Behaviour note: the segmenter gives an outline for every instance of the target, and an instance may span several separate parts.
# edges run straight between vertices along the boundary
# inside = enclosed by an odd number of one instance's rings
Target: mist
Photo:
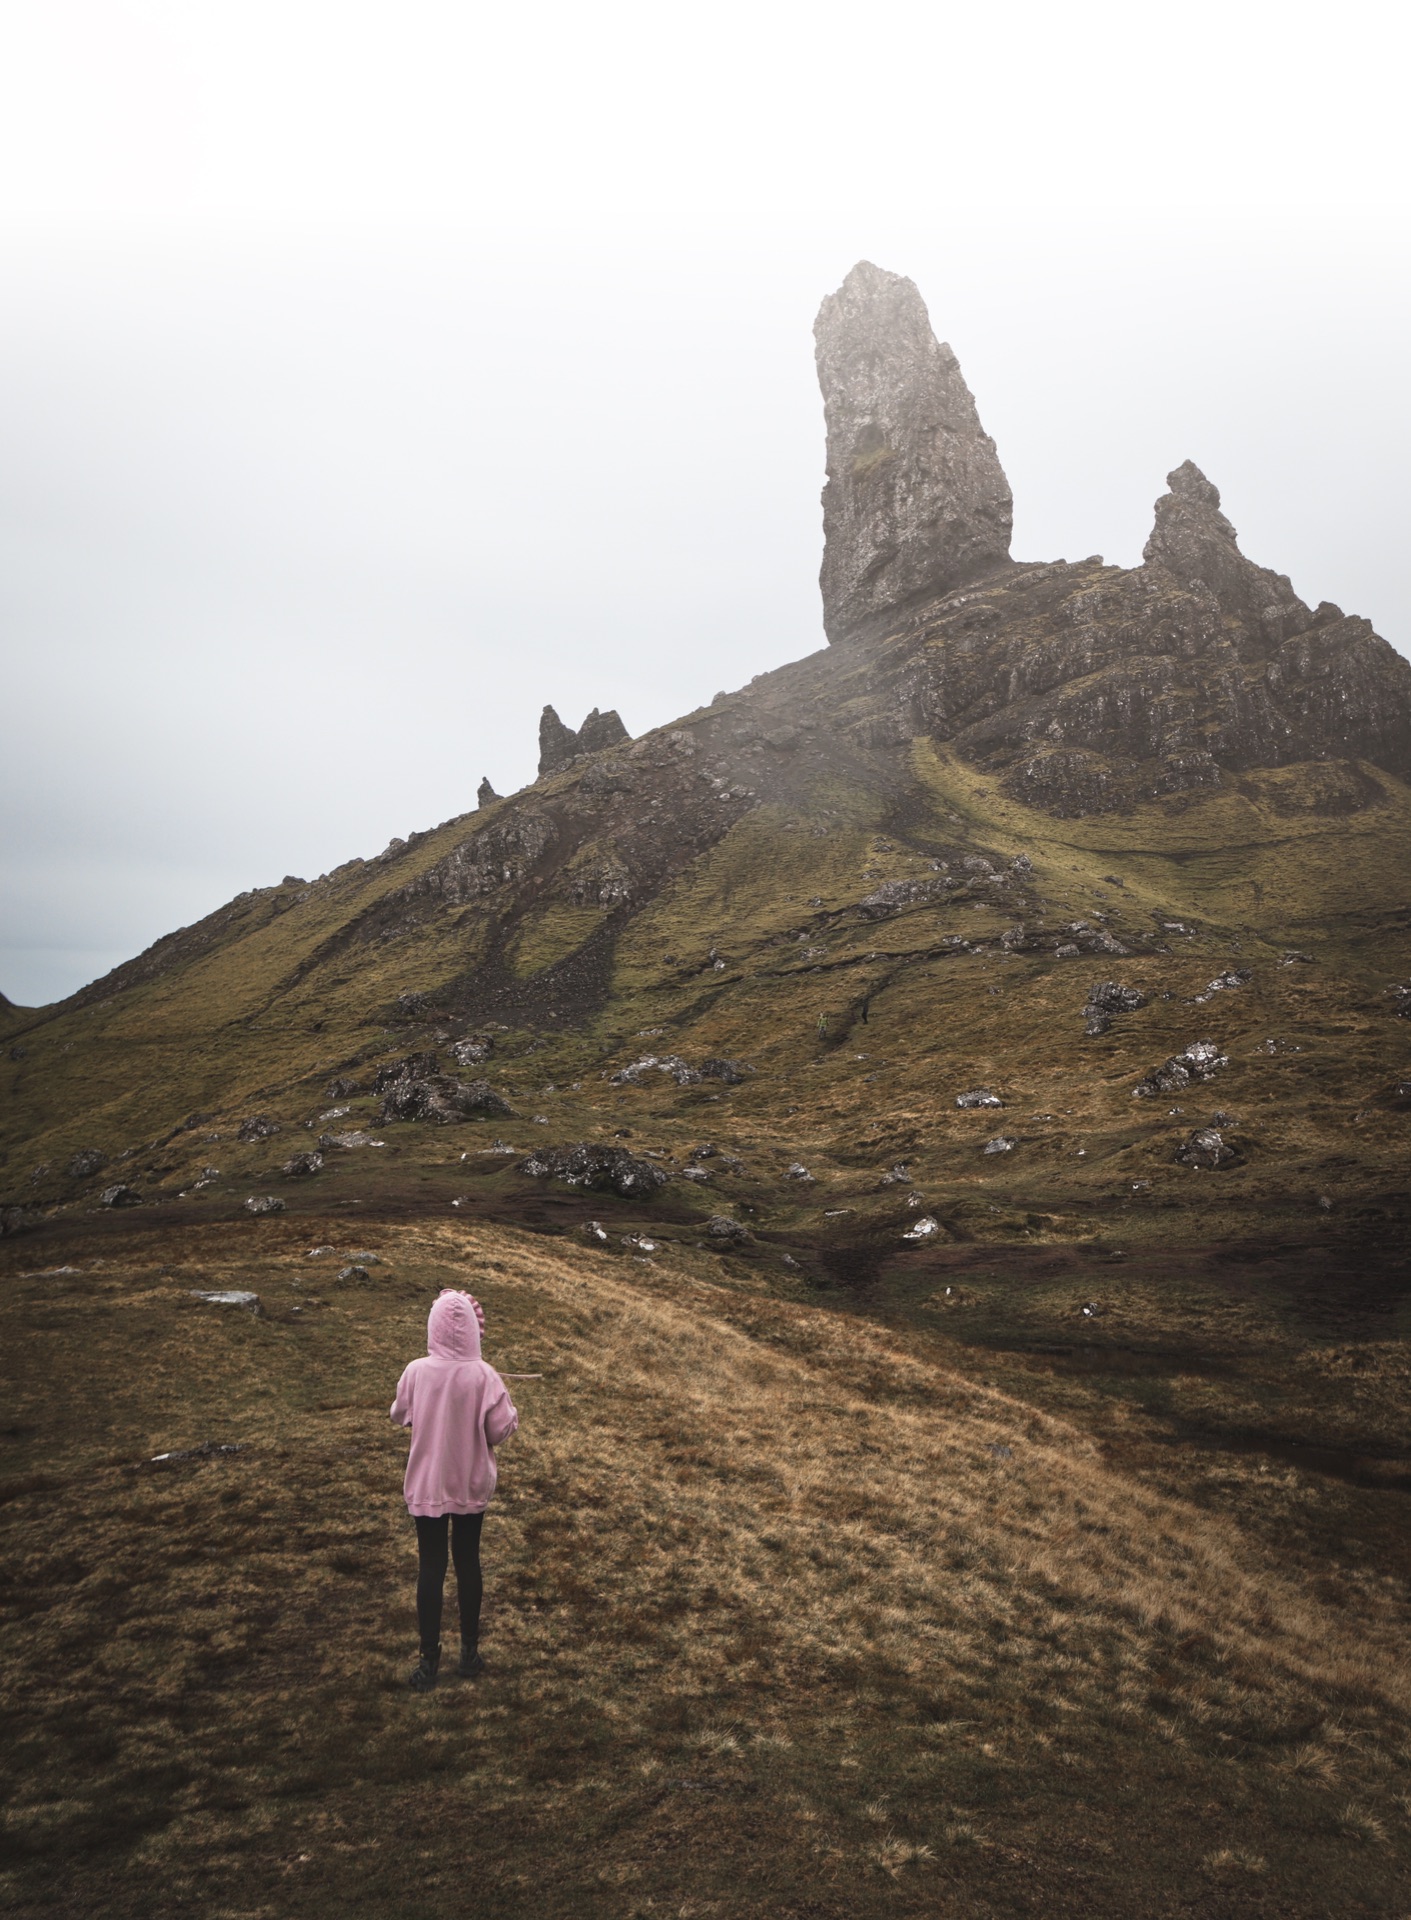
[[[569,724],[612,705],[636,734],[823,643],[818,592],[823,435],[809,333],[818,302],[861,256],[915,279],[961,364],[1015,491],[1017,557],[1138,559],[1166,470],[1191,457],[1219,484],[1246,553],[1411,650],[1411,593],[1402,558],[1408,437],[1406,215],[1370,10],[1352,10],[1331,49],[1295,9],[1189,10],[1176,48],[1114,8],[1079,10],[1060,37],[1044,14],[882,8],[859,53],[856,15],[829,8],[660,22],[644,8],[584,17],[551,7],[512,27],[460,9],[149,7],[58,7],[42,24],[13,18],[0,172],[0,607],[7,685],[0,881],[0,990],[23,1005],[50,1002],[245,888],[317,873],[471,808],[482,774],[507,793],[535,777],[538,711],[550,700]]]

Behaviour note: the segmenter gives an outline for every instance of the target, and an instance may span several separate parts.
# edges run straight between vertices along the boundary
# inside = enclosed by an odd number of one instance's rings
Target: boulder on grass
[[[667,1175],[652,1162],[633,1155],[625,1149],[581,1142],[573,1144],[546,1148],[520,1163],[519,1171],[532,1177],[556,1179],[592,1190],[615,1192],[623,1198],[649,1198],[666,1183]]]
[[[395,1121],[420,1121],[436,1125],[452,1124],[477,1115],[513,1117],[513,1109],[486,1081],[463,1082],[446,1075],[435,1074],[421,1077],[401,1076],[386,1087],[378,1117],[379,1125]]]

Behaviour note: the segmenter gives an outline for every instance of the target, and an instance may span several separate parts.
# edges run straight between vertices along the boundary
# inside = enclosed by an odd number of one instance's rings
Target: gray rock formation
[[[622,1198],[648,1198],[666,1183],[667,1175],[650,1161],[634,1156],[625,1149],[580,1142],[575,1144],[547,1148],[520,1163],[518,1171],[536,1178],[552,1178],[593,1190],[617,1192]]]
[[[906,610],[998,568],[1009,559],[1013,500],[992,440],[984,432],[954,353],[934,337],[924,304],[914,282],[861,261],[820,308],[814,329],[827,432],[827,479],[823,494],[825,550],[821,577],[825,629],[831,642],[880,634]]]
[[[500,798],[487,776],[482,778],[477,791],[477,809],[484,809]]]
[[[1162,567],[1182,589],[1210,589],[1224,614],[1248,620],[1268,638],[1276,641],[1312,626],[1314,617],[1293,591],[1290,581],[1249,561],[1238,549],[1236,529],[1220,509],[1220,492],[1189,459],[1166,476],[1169,491],[1156,501],[1153,530],[1142,552],[1145,563]]]
[[[567,727],[551,704],[546,705],[541,716],[539,734],[540,747],[539,772],[540,778],[569,766],[581,755],[596,753],[627,741],[630,737],[616,710],[601,712],[596,708],[591,711],[577,732]]]
[[[439,1125],[453,1124],[476,1115],[513,1117],[513,1111],[504,1099],[485,1081],[460,1081],[450,1076],[433,1074],[420,1077],[404,1074],[385,1088],[378,1117],[379,1126],[400,1120],[426,1122]]]

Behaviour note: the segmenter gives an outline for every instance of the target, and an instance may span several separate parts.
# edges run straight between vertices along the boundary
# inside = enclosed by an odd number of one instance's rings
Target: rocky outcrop
[[[540,751],[538,772],[541,777],[568,767],[580,756],[605,750],[631,739],[616,710],[601,712],[596,708],[591,711],[577,732],[567,727],[551,704],[546,705],[541,716],[539,733]]]
[[[452,1124],[474,1116],[514,1117],[509,1104],[485,1081],[460,1081],[450,1076],[433,1073],[422,1075],[404,1073],[385,1086],[378,1118],[378,1125],[400,1120],[425,1122],[439,1125]]]
[[[483,777],[477,790],[477,808],[482,810],[501,798],[495,790],[488,777]]]
[[[1009,558],[1013,500],[992,440],[985,434],[953,351],[935,339],[924,304],[914,282],[861,261],[820,308],[814,329],[827,432],[827,479],[823,494],[825,549],[821,578],[825,629],[831,642],[879,635],[909,609],[1002,566]]]
[[[1360,620],[1327,603],[1310,611],[1286,579],[1243,558],[1214,486],[1189,462],[1172,472],[1141,567],[1126,572],[1094,561],[1019,569],[973,594],[941,601],[922,615],[924,643],[905,664],[894,696],[897,737],[927,731],[1000,780],[1012,797],[1061,816],[1114,811],[1138,802],[1217,789],[1235,775],[1254,774],[1278,811],[1352,812],[1380,802],[1384,795],[1359,762],[1411,778],[1411,665]],[[1270,770],[1313,765],[1284,792]]]
[[[625,1149],[580,1142],[570,1145],[547,1148],[521,1162],[518,1171],[535,1178],[551,1178],[592,1190],[615,1192],[624,1198],[648,1198],[666,1183],[667,1175],[651,1161],[632,1155]]]

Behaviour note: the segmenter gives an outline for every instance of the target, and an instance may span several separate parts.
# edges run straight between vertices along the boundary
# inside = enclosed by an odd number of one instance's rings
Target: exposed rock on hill
[[[477,807],[483,809],[492,804],[501,797],[496,792],[488,777],[483,777],[477,790]]]
[[[577,732],[567,727],[551,705],[546,705],[541,716],[539,772],[541,777],[570,766],[578,756],[600,752],[628,740],[630,737],[616,710],[600,713],[596,707],[590,712]]]
[[[1000,567],[1009,558],[1013,500],[992,440],[984,432],[952,348],[937,342],[915,283],[862,261],[823,303],[815,323],[816,359],[827,423],[827,480],[823,495],[825,550],[821,579],[825,629],[832,642],[879,633],[908,607]]]
[[[579,1142],[545,1149],[522,1162],[518,1171],[536,1178],[551,1178],[593,1190],[614,1192],[625,1198],[647,1198],[665,1184],[667,1175],[650,1161],[634,1156],[624,1149]]]

